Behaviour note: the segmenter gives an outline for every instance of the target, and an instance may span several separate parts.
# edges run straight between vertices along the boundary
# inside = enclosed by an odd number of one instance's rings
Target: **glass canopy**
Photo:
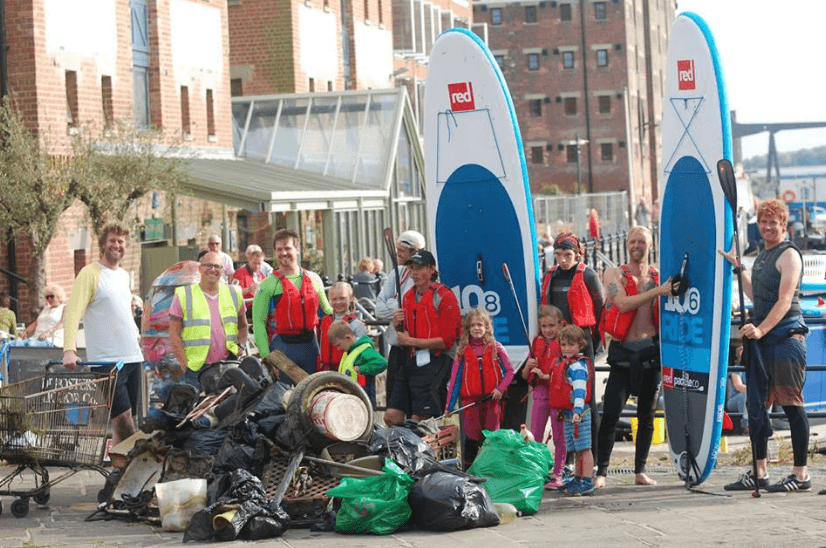
[[[386,188],[389,181],[391,163],[395,156],[404,105],[404,89],[399,89],[371,90],[258,97],[234,97],[232,106],[234,147],[236,156],[258,160],[275,165],[318,174],[369,188]]]

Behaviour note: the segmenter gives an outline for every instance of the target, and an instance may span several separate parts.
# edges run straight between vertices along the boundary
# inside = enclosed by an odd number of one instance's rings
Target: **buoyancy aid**
[[[318,315],[319,299],[308,273],[302,268],[302,278],[301,287],[297,288],[289,279],[277,270],[273,270],[273,275],[277,277],[281,283],[282,293],[278,299],[274,312],[275,326],[273,335],[295,335],[314,330],[318,324]]]
[[[552,409],[564,409],[573,410],[573,403],[572,396],[573,388],[567,380],[567,369],[573,363],[580,360],[584,360],[588,363],[589,374],[584,405],[587,409],[592,397],[592,382],[594,371],[593,363],[590,359],[582,354],[570,358],[560,357],[555,364],[551,373],[549,392],[549,404]]]
[[[472,345],[468,344],[464,350],[462,358],[462,369],[460,395],[463,400],[477,400],[492,393],[498,387],[505,375],[504,365],[500,361],[495,345],[486,345],[482,355],[478,357]]]
[[[580,327],[591,327],[596,325],[596,319],[593,302],[584,279],[584,272],[587,267],[582,261],[578,264],[567,295],[569,308],[571,316],[572,323]],[[542,287],[541,300],[542,304],[550,304],[549,296],[550,286],[554,274],[558,269],[560,265],[553,265],[543,278]]]
[[[342,353],[343,355],[341,360],[336,370],[340,373],[349,377],[357,382],[361,387],[365,387],[367,384],[367,379],[365,375],[358,373],[355,369],[355,362],[360,354],[372,346],[369,342],[367,342],[358,346],[351,352]]]
[[[600,328],[600,335],[604,343],[606,334],[621,342],[625,340],[629,333],[637,312],[637,308],[626,312],[621,312],[618,306],[608,303],[601,317]],[[633,296],[638,294],[638,289],[630,270],[627,265],[619,265],[625,277],[625,283],[624,288],[626,296]],[[655,299],[653,306],[654,325],[655,329],[659,329],[659,299]],[[656,286],[660,284],[659,272],[654,267],[649,266],[649,272]]]
[[[320,351],[317,364],[317,371],[337,371],[344,352],[329,341],[328,332],[331,325],[335,320],[335,316],[331,315],[327,315],[320,320],[318,337],[319,341]],[[356,319],[356,314],[346,314],[341,319],[349,324]]]
[[[414,286],[403,295],[404,325],[406,330],[412,337],[427,339],[441,336],[439,309],[441,301],[446,298],[455,298],[450,289],[439,283],[433,283],[420,298],[416,301],[417,290]],[[432,351],[438,356],[443,351]],[[460,325],[456,325],[457,335]]]
[[[550,374],[555,363],[561,355],[561,349],[558,340],[554,339],[549,343],[543,336],[539,335],[534,338],[531,346],[532,352],[537,361],[537,365],[542,372],[546,374]],[[540,382],[533,373],[530,373],[528,379],[529,385],[536,386]]]

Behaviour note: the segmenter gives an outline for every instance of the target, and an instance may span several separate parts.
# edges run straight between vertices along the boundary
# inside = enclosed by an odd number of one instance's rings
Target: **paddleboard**
[[[504,345],[514,366],[518,367],[528,355],[529,346],[520,315],[520,308],[530,334],[536,333],[539,274],[535,228],[526,163],[516,116],[508,88],[496,62],[485,44],[474,34],[463,29],[450,29],[439,36],[433,46],[428,66],[424,111],[426,166],[426,186],[430,235],[441,281],[455,292],[464,313],[473,308],[483,308],[492,316],[495,338]],[[502,269],[503,262],[508,265],[516,299]]]
[[[663,187],[661,196],[660,245],[660,266],[662,279],[678,274],[685,260],[689,287],[683,295],[662,297],[660,303],[660,339],[666,426],[672,461],[682,478],[696,485],[708,478],[716,463],[723,417],[730,329],[732,268],[716,250],[731,248],[733,232],[732,215],[716,173],[716,162],[723,158],[731,159],[731,126],[720,60],[710,29],[698,14],[682,13],[675,20],[670,34],[667,73],[667,89],[663,107]]]

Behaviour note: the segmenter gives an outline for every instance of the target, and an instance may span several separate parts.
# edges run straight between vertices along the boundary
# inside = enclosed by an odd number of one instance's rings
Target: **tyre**
[[[39,492],[32,497],[35,503],[39,505],[47,505],[50,500],[50,492],[48,488]]]
[[[366,406],[368,410],[368,423],[363,433],[356,441],[368,441],[373,432],[373,419],[372,406],[368,396],[357,382],[346,376],[335,372],[318,372],[307,377],[297,384],[289,401],[287,410],[288,420],[292,417],[292,422],[296,420],[300,430],[300,435],[307,431],[307,438],[314,449],[318,451],[336,441],[321,434],[313,423],[310,412],[313,398],[321,392],[330,390],[358,397]]]
[[[28,500],[24,499],[17,499],[12,503],[11,508],[12,515],[18,518],[23,518],[28,514],[29,510],[29,504]]]

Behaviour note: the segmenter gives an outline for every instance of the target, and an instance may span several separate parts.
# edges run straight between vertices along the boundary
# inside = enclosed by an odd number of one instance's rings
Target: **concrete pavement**
[[[629,467],[634,447],[629,443],[617,443],[613,461],[619,465],[609,474],[606,488],[591,497],[572,498],[546,492],[539,513],[498,527],[450,533],[433,533],[415,530],[383,537],[312,532],[306,529],[289,529],[281,538],[259,541],[257,545],[299,548],[325,546],[371,548],[415,548],[546,547],[550,545],[619,546],[705,546],[723,544],[750,548],[792,546],[804,548],[826,546],[826,497],[816,493],[826,486],[826,459],[821,455],[813,456],[811,470],[814,486],[810,492],[787,494],[765,494],[757,500],[748,492],[728,493],[721,486],[736,479],[748,466],[743,464],[726,464],[744,453],[746,438],[728,438],[729,455],[722,455],[721,463],[706,483],[696,490],[687,491],[668,464],[667,445],[654,446],[649,462],[651,476],[659,482],[655,487],[635,487]],[[83,521],[96,510],[96,494],[102,483],[102,476],[91,472],[82,472],[53,487],[49,507],[39,508],[33,504],[28,516],[17,519],[10,514],[11,497],[2,497],[3,513],[0,517],[0,547],[84,547],[115,546],[133,548],[179,545],[184,534],[166,532],[157,527],[118,520],[89,522]],[[789,464],[770,465],[770,473],[774,482],[789,473]],[[812,442],[824,446],[826,442],[826,425],[812,428]],[[0,477],[5,477],[11,469],[0,466]],[[240,541],[225,545],[243,545]]]

